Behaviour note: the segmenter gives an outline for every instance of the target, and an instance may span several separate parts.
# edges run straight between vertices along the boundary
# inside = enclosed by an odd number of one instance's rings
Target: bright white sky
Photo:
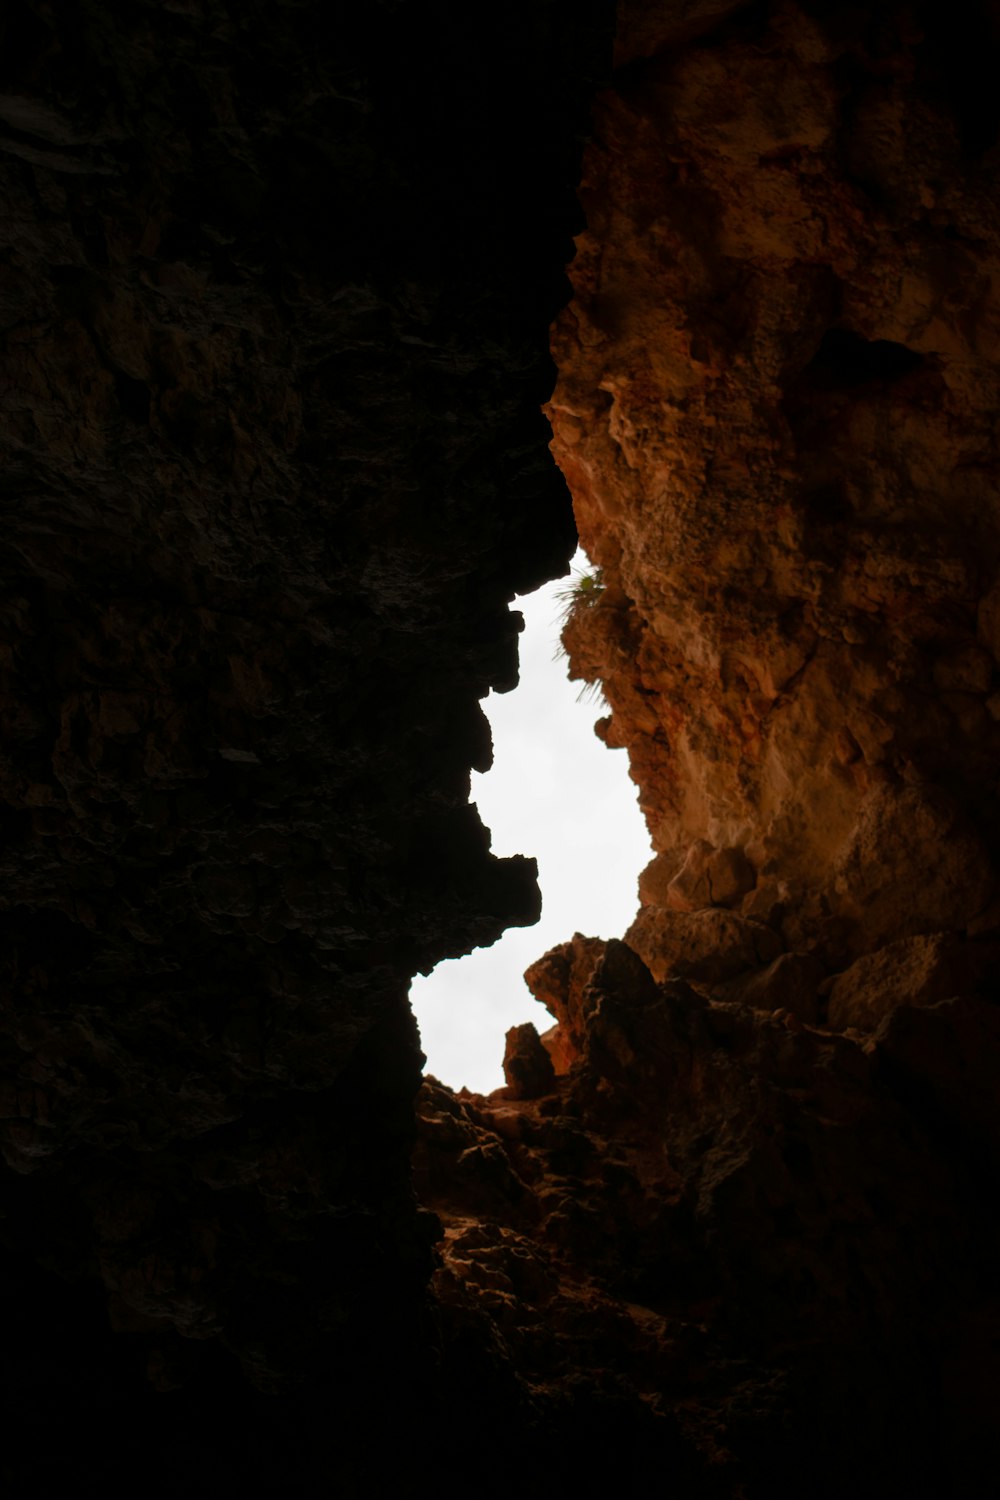
[[[572,582],[567,577],[516,601],[526,620],[520,640],[520,686],[510,694],[489,696],[483,705],[493,728],[494,766],[485,776],[472,773],[472,793],[497,855],[524,854],[537,857],[543,906],[540,922],[532,928],[510,928],[494,946],[438,965],[430,977],[414,979],[410,997],[419,1023],[427,1071],[456,1089],[464,1085],[483,1094],[504,1084],[502,1064],[506,1029],[531,1019],[541,1034],[554,1021],[523,985],[523,971],[553,945],[570,939],[575,931],[602,938],[621,936],[637,914],[637,876],[652,854],[624,750],[609,751],[593,733],[593,724],[607,711],[599,700],[576,701],[582,684],[569,682],[566,658],[555,660],[562,606],[556,595]],[[574,574],[591,568],[582,550],[573,561]]]

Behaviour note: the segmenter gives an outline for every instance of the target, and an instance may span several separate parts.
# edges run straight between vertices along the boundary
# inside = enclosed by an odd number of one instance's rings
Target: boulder
[[[697,984],[716,985],[771,963],[782,951],[782,941],[770,928],[718,907],[683,913],[647,906],[641,910],[626,934],[626,942],[637,953],[656,980],[661,982],[668,977],[680,977]]]
[[[938,932],[900,939],[862,957],[829,982],[827,1024],[833,1029],[874,1030],[882,1020],[900,1005],[927,1006],[975,988],[984,959],[981,950],[954,934]]]
[[[539,1098],[553,1090],[555,1078],[553,1063],[534,1025],[530,1022],[510,1028],[506,1034],[506,1045],[503,1065],[506,1082],[512,1098],[522,1100]]]
[[[760,1010],[770,1011],[785,1010],[808,1024],[814,1024],[819,1016],[818,991],[825,978],[825,968],[814,955],[806,953],[787,953],[781,955],[765,969],[724,986],[721,998],[736,1000]]]

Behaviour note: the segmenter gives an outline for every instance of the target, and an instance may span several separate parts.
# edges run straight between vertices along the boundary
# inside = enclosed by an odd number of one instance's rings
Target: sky
[[[514,602],[526,619],[520,641],[520,686],[508,695],[492,694],[482,703],[493,729],[494,766],[485,776],[473,772],[471,798],[492,835],[493,853],[534,855],[538,861],[543,915],[534,927],[509,929],[497,943],[460,959],[441,962],[429,977],[414,979],[410,996],[419,1025],[427,1071],[455,1089],[465,1086],[483,1094],[504,1084],[502,1065],[506,1029],[529,1020],[543,1033],[554,1021],[523,984],[523,971],[548,949],[580,932],[592,937],[621,937],[637,913],[637,875],[653,855],[624,750],[609,750],[593,733],[593,724],[607,711],[599,697],[577,701],[582,684],[569,682],[566,658],[555,659],[563,605],[557,597],[572,581],[564,578]],[[592,570],[582,550],[573,560],[574,574]]]

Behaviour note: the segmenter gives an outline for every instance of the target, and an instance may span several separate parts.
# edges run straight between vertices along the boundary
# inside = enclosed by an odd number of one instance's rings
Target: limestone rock
[[[635,950],[626,942],[616,939],[609,939],[599,957],[590,980],[590,987],[600,992],[613,994],[616,998],[631,1007],[645,1007],[655,1002],[658,996],[657,986],[649,969]]]
[[[0,56],[0,313],[4,571],[0,602],[0,1289],[5,1317],[3,1478],[10,1493],[387,1495],[416,1500],[479,1489],[485,1498],[647,1494],[652,1474],[680,1496],[976,1495],[995,1464],[998,1022],[992,979],[1000,908],[1000,287],[998,35],[991,5],[622,0],[612,71],[609,4],[310,4],[66,6],[10,0]],[[469,800],[469,771],[491,763],[481,698],[517,683],[517,595],[565,569],[576,535],[538,404],[549,397],[554,449],[603,588],[564,632],[573,675],[604,684],[603,741],[627,751],[656,852],[626,942],[575,938],[528,971],[558,1026],[511,1049],[528,1083],[483,1099],[424,1080],[407,979],[538,914],[532,856],[498,862]],[[836,1031],[811,1008],[828,972]],[[585,131],[581,213],[570,201]],[[578,227],[570,306],[562,274]]]
[[[953,1275],[952,1256],[978,1212],[957,1187],[946,1155],[956,1130],[964,1148],[977,1136],[990,1163],[1000,1160],[995,1099],[996,1006],[969,1000],[894,1011],[868,1050],[837,1034],[800,1027],[742,1004],[715,1003],[678,981],[651,986],[623,951],[621,966],[600,964],[589,985],[591,1005],[581,1057],[544,1100],[451,1099],[435,1084],[424,1085],[417,1161],[420,1190],[445,1227],[435,1293],[450,1316],[477,1317],[542,1404],[571,1376],[575,1392],[611,1391],[644,1465],[666,1450],[694,1493],[764,1491],[777,1469],[774,1455],[755,1446],[761,1431],[783,1430],[791,1450],[779,1473],[814,1462],[818,1444],[832,1475],[905,1472],[917,1483],[916,1454],[896,1442],[907,1433],[924,1461],[937,1463],[937,1428],[928,1425],[929,1442],[911,1429],[912,1412],[873,1399],[887,1369],[927,1422],[940,1399],[920,1352],[920,1311],[932,1318],[953,1359],[966,1347],[976,1293]],[[824,1437],[829,1409],[860,1382],[873,1401],[832,1444]],[[647,1431],[630,1416],[651,1400],[667,1420]],[[653,1305],[662,1286],[671,1288],[668,1314]],[[961,1084],[967,1070],[982,1083],[970,1095]]]
[[[980,948],[951,933],[935,933],[897,940],[859,959],[829,984],[826,1024],[836,1029],[851,1027],[873,1031],[898,1005],[925,1006],[976,990],[989,955]]]
[[[687,856],[685,850],[661,851],[644,867],[639,876],[638,891],[641,904],[665,907],[669,905],[668,892]]]
[[[578,211],[572,195],[591,79],[610,61],[612,7],[602,1],[582,15],[518,0],[493,16],[395,4],[55,6],[19,0],[4,11],[0,87],[0,434],[3,481],[0,611],[0,1281],[4,1289],[4,1488],[142,1494],[424,1493],[399,1456],[444,1438],[425,1308],[436,1226],[414,1200],[409,1169],[422,1058],[406,995],[411,975],[537,917],[540,899],[531,856],[498,860],[469,798],[470,769],[490,766],[490,732],[479,700],[517,684],[518,595],[565,570],[577,536],[539,405],[551,388],[548,326],[568,294],[563,269]],[[480,1142],[470,1181],[498,1162]],[[494,1445],[469,1418],[472,1450]],[[490,1192],[517,1193],[500,1170]]]
[[[535,999],[544,1005],[556,1020],[556,1026],[542,1036],[541,1040],[551,1055],[557,1073],[564,1073],[580,1054],[583,1046],[588,1010],[585,993],[605,946],[605,942],[576,933],[569,942],[555,946],[528,968],[524,976],[525,983]]]
[[[962,93],[925,91],[917,55],[945,73],[954,57],[943,20],[896,33],[888,71],[875,61],[874,22],[836,7],[822,17],[792,6],[767,20],[713,6],[626,5],[619,39],[634,82],[602,96],[582,194],[589,218],[572,269],[575,297],[554,334],[559,381],[550,405],[554,451],[572,488],[582,540],[606,582],[600,608],[573,613],[564,636],[575,671],[601,680],[611,711],[600,730],[609,745],[627,747],[659,858],[643,882],[643,900],[683,911],[740,901],[748,872],[711,892],[707,850],[741,850],[762,885],[792,893],[780,920],[788,949],[815,949],[835,968],[902,934],[964,927],[995,896],[996,772],[995,673],[999,470],[986,436],[1000,400],[997,300],[952,229],[970,225],[991,266],[1000,252],[991,202],[947,102]]]
[[[996,218],[999,39],[991,7],[775,5],[624,0],[615,51],[622,68],[598,98],[581,193],[587,220],[571,270],[575,296],[554,329],[553,451],[571,487],[581,539],[605,585],[594,607],[570,611],[563,637],[574,677],[601,682],[609,710],[595,728],[608,747],[626,749],[657,855],[640,880],[641,909],[625,940],[658,983],[637,1005],[595,965],[580,995],[572,1065],[551,1102],[595,1141],[574,1209],[551,1165],[543,1107],[507,1134],[567,1283],[614,1286],[631,1307],[696,1307],[725,1363],[692,1395],[690,1365],[675,1386],[666,1362],[654,1376],[682,1428],[726,1496],[816,1493],[976,1492],[994,1445],[993,1396],[1000,1368],[984,1331],[1000,1326],[992,1272],[995,1215],[981,1188],[997,1174],[995,940],[1000,919],[1000,464],[994,435],[1000,400],[1000,227]],[[646,1219],[640,1199],[593,1166],[601,1153],[636,1177],[668,1167],[677,1175],[670,1210]],[[628,1362],[618,1367],[640,1401],[643,1376]]]
[[[555,1075],[552,1059],[542,1042],[534,1025],[530,1022],[510,1028],[507,1032],[503,1065],[507,1088],[513,1099],[535,1099],[552,1091]]]
[[[910,933],[932,932],[943,927],[962,928],[988,905],[996,887],[990,856],[980,833],[942,789],[882,786],[874,788],[859,805],[857,824],[835,863],[835,888],[841,909],[872,945]]]
[[[710,906],[730,907],[738,904],[744,896],[755,887],[755,873],[741,848],[716,849],[704,840],[696,840],[687,851],[680,869],[668,879],[664,879],[669,865],[664,866],[664,855],[658,856],[640,879],[640,896],[645,901],[683,912]]]
[[[782,941],[771,928],[720,908],[712,908],[684,913],[648,906],[642,908],[626,934],[626,939],[656,979],[662,980],[672,975],[705,984],[716,984],[771,963],[782,951]]]
[[[808,1024],[813,1024],[820,1018],[819,995],[826,976],[825,968],[813,954],[787,953],[780,955],[766,968],[745,978],[717,987],[714,992],[722,998],[733,999],[757,1009],[773,1011],[784,1010]]]

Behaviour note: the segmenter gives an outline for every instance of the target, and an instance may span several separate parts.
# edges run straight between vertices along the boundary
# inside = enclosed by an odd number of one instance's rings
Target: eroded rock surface
[[[527,1409],[556,1434],[577,1402],[592,1414],[594,1482],[612,1482],[615,1460],[601,1449],[613,1413],[631,1475],[668,1472],[682,1494],[739,1497],[791,1493],[807,1472],[809,1493],[832,1499],[850,1485],[865,1495],[947,1487],[972,1496],[991,1447],[990,1397],[1000,1370],[989,1339],[997,1311],[990,1263],[997,1247],[996,1215],[981,1193],[1000,1168],[1000,1119],[992,1083],[1000,1057],[1000,1009],[984,998],[898,1004],[871,1038],[803,1024],[798,1015],[709,998],[676,978],[657,984],[628,946],[613,941],[592,963],[576,1060],[540,1097],[454,1095],[431,1079],[420,1093],[416,1185],[444,1226],[435,1289],[450,1328],[473,1328],[498,1352]]]
[[[547,325],[563,304],[584,101],[609,52],[610,5],[524,0],[495,9],[377,0],[353,8],[269,0],[60,7],[18,0],[4,9],[0,72],[2,418],[0,1228],[5,1439],[0,1471],[11,1494],[507,1497],[664,1493],[702,1497],[977,1495],[995,1463],[1000,1019],[996,998],[1000,601],[997,143],[1000,28],[993,5],[621,0],[614,75],[597,97],[571,300],[555,331],[554,444],[598,578],[565,635],[575,675],[604,683],[607,743],[626,747],[656,847],[626,941],[573,937],[528,970],[556,1025],[511,1038],[508,1087],[485,1100],[426,1081],[405,991],[410,974],[533,918],[539,901],[530,859],[495,861],[467,793],[492,751],[478,699],[517,682],[515,593],[561,572],[575,542],[567,494],[546,453]]]
[[[627,745],[658,855],[642,898],[675,911],[722,905],[751,916],[768,910],[788,948],[809,946],[835,967],[892,939],[981,923],[995,898],[998,532],[995,424],[998,406],[996,277],[1000,263],[993,151],[997,124],[987,68],[997,46],[992,10],[968,5],[950,22],[933,7],[670,6],[623,6],[619,83],[601,97],[582,195],[589,219],[573,268],[575,296],[555,335],[560,382],[550,407],[556,455],[572,486],[581,536],[606,585],[594,607],[575,612],[567,638],[577,675],[600,680],[613,710],[599,731],[611,745]]]
[[[433,1221],[417,1209],[408,1171],[422,1058],[406,995],[411,974],[536,918],[539,900],[532,859],[496,860],[468,797],[470,768],[490,765],[491,739],[478,699],[517,683],[516,594],[564,570],[576,539],[565,485],[551,463],[540,404],[553,388],[547,327],[567,294],[563,269],[580,216],[572,192],[591,79],[609,57],[611,8],[515,3],[493,18],[444,4],[194,3],[53,6],[16,0],[4,9],[0,55],[0,312],[3,481],[0,625],[0,936],[0,1234],[17,1326],[5,1343],[6,1488],[54,1495],[119,1487],[151,1494],[409,1492],[368,1436],[387,1407],[409,1433],[434,1355],[424,1319]],[[66,1317],[58,1276],[76,1281],[78,1316]]]
[[[611,710],[596,728],[608,745],[627,748],[657,854],[639,881],[640,910],[623,944],[576,936],[537,961],[525,978],[558,1022],[542,1039],[556,1070],[544,1096],[422,1094],[418,1181],[446,1230],[436,1285],[444,1306],[486,1321],[526,1394],[552,1420],[571,1391],[617,1404],[629,1451],[691,1495],[985,1494],[995,1434],[998,1222],[997,1008],[1000,518],[996,429],[1000,406],[998,8],[622,0],[615,77],[598,99],[581,192],[588,223],[571,270],[575,296],[555,328],[554,452],[571,486],[581,538],[596,569],[563,634],[574,677],[601,684]]]

